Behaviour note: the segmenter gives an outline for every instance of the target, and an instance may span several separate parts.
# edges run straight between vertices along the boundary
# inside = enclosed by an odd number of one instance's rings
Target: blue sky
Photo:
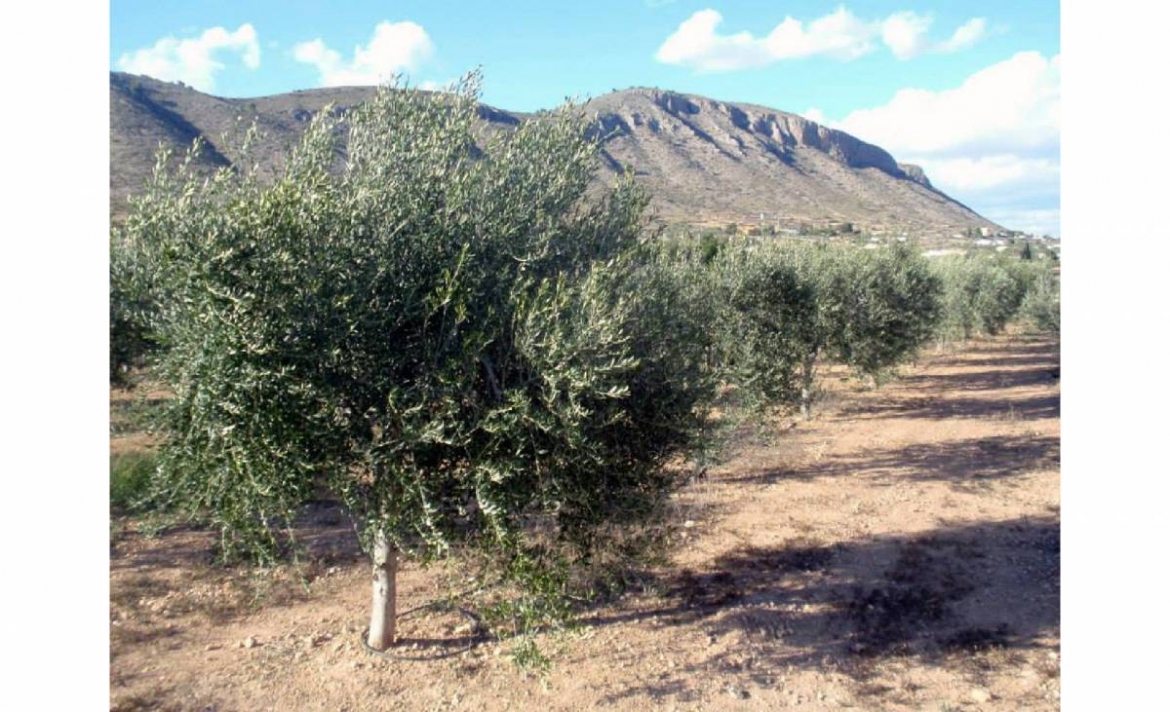
[[[317,86],[376,82],[395,72],[406,72],[415,83],[442,84],[477,66],[484,68],[484,102],[514,111],[551,108],[568,96],[588,97],[631,86],[654,86],[734,101],[750,102],[799,113],[884,147],[900,161],[920,163],[939,188],[1007,227],[1059,235],[1060,87],[1059,2],[763,2],[723,0],[590,0],[586,2],[261,2],[112,0],[111,9],[110,67],[183,82],[220,96],[255,96]]]

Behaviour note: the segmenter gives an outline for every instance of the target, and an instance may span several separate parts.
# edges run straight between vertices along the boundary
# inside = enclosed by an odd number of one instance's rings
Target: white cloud
[[[956,30],[950,39],[935,46],[932,51],[947,53],[964,49],[972,45],[984,36],[987,30],[985,20],[981,18],[973,18]]]
[[[118,59],[118,67],[125,71],[146,75],[166,81],[181,81],[201,91],[212,91],[215,85],[215,74],[225,68],[224,64],[216,60],[214,56],[226,52],[238,54],[243,65],[249,69],[257,69],[260,64],[260,47],[255,29],[251,24],[245,23],[231,33],[223,27],[214,27],[206,30],[196,38],[180,39],[170,36],[160,39],[151,47],[124,54]]]
[[[909,162],[915,162],[923,168],[933,182],[967,194],[1012,188],[1016,190],[1059,185],[1059,161],[1048,158],[1027,158],[1012,154],[999,154],[976,158],[965,158],[937,159],[921,157],[914,158]]]
[[[407,21],[394,23],[383,21],[377,25],[368,45],[355,47],[353,59],[346,63],[340,53],[328,47],[320,38],[298,44],[294,47],[293,56],[297,61],[315,66],[320,74],[319,84],[325,86],[371,85],[387,81],[397,74],[413,70],[433,55],[433,43],[423,27],[413,22]]]
[[[886,105],[854,111],[833,126],[890,151],[899,161],[921,165],[935,186],[998,222],[1012,228],[1059,234],[1061,55],[1046,58],[1038,52],[1024,52],[972,74],[956,88],[939,91],[908,88],[898,91]]]
[[[862,20],[842,6],[832,13],[805,23],[788,16],[766,36],[758,38],[746,31],[728,35],[718,33],[717,28],[723,19],[720,13],[712,9],[699,10],[682,23],[655,53],[659,62],[688,66],[703,71],[723,71],[761,67],[781,60],[823,56],[845,61],[853,60],[874,50],[878,38],[901,60],[926,52],[952,52],[969,46],[983,35],[986,23],[980,18],[972,19],[959,28],[950,39],[938,43],[926,37],[933,18],[907,11],[895,13],[882,20]]]
[[[910,88],[899,90],[889,102],[882,106],[852,112],[835,126],[897,154],[923,155],[980,156],[992,151],[1032,154],[1052,151],[1059,145],[1060,125],[1060,56],[1047,59],[1037,52],[1021,52],[1006,60],[976,72],[955,89],[936,91]]]
[[[883,40],[894,55],[900,59],[905,59],[915,56],[924,50],[926,42],[926,35],[931,23],[931,18],[927,16],[921,16],[911,12],[900,12],[892,15],[883,22],[881,30]]]
[[[771,61],[761,42],[745,32],[730,36],[717,36],[714,30],[721,20],[721,15],[713,10],[704,10],[696,13],[682,23],[657,51],[656,58],[662,63],[689,65],[708,70],[722,70],[762,66]]]
[[[823,111],[814,107],[807,110],[801,114],[805,118],[819,124],[827,124],[827,119]]]
[[[1039,235],[1059,236],[1061,232],[1060,208],[1019,209],[991,207],[981,213],[986,217],[1001,225],[1028,233]]]
[[[417,88],[425,91],[440,92],[454,92],[458,84],[458,80],[454,79],[440,80],[432,80],[428,79],[422,81],[417,84]]]
[[[881,39],[898,59],[909,59],[924,53],[950,53],[969,47],[983,37],[986,32],[986,21],[982,18],[973,18],[957,28],[950,38],[944,41],[932,41],[927,35],[934,18],[928,15],[921,15],[911,12],[899,12],[888,17],[881,24]]]

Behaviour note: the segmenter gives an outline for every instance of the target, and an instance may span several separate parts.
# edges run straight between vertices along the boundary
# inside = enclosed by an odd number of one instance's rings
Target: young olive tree
[[[800,371],[815,333],[817,312],[816,295],[813,285],[803,279],[790,255],[765,242],[737,240],[727,244],[709,264],[712,299],[721,306],[722,313],[714,324],[718,332],[719,356],[722,377],[736,384],[751,402],[761,405],[793,405],[801,399]]]
[[[1049,269],[1045,269],[1036,274],[1020,307],[1021,314],[1030,322],[1032,326],[1040,331],[1055,336],[1059,341],[1060,331],[1060,276]]]
[[[940,317],[941,284],[924,258],[910,247],[899,245],[884,250],[866,250],[848,246],[836,247],[818,245],[796,248],[790,253],[801,277],[813,292],[816,311],[810,327],[803,331],[806,335],[801,366],[802,410],[806,418],[811,416],[812,394],[817,366],[823,355],[849,366],[873,380],[883,371],[912,357],[931,336]]]
[[[109,291],[110,324],[109,339],[110,384],[122,386],[129,384],[127,376],[131,368],[141,363],[153,345],[148,327],[150,303],[149,295],[141,290],[135,279],[136,273],[133,261],[118,245],[113,245],[111,251]]]
[[[715,255],[706,251],[702,242],[688,250],[674,245],[676,272],[689,283],[702,284],[715,308],[709,332],[711,365],[726,382],[736,384],[754,405],[799,405],[806,418],[810,417],[817,366],[827,356],[872,377],[913,355],[932,334],[939,315],[940,285],[924,258],[905,246],[879,252],[846,247],[836,248],[826,245],[781,247],[771,242],[749,239],[728,240]]]
[[[1018,312],[1030,285],[1039,270],[1035,263],[1016,260],[1008,261],[980,256],[969,256],[941,260],[936,268],[943,285],[943,317],[940,327],[941,335],[946,338],[967,340],[976,334],[994,335],[1000,333]]]
[[[273,531],[291,520],[299,504],[320,489],[336,494],[352,514],[375,568],[369,646],[385,650],[395,639],[395,575],[400,553],[439,556],[460,538],[486,542],[509,555],[521,557],[534,522],[586,556],[597,532],[608,522],[638,519],[653,511],[677,482],[662,466],[691,444],[712,393],[697,302],[647,256],[639,234],[646,197],[625,177],[597,201],[585,199],[598,148],[581,113],[572,107],[538,116],[507,132],[485,133],[477,122],[478,79],[473,75],[445,94],[385,87],[340,123],[332,111],[321,111],[274,180],[259,181],[254,170],[223,169],[208,180],[161,165],[114,242],[151,287],[150,332],[159,345],[155,368],[173,393],[163,416],[158,490],[174,501],[209,516],[222,528],[224,549],[277,544]],[[342,130],[349,131],[344,153],[337,142]]]
[[[838,283],[846,287],[838,312],[843,317],[834,348],[836,358],[873,379],[881,372],[914,356],[933,334],[941,314],[940,301],[941,285],[923,256],[908,246],[897,245],[892,248],[874,251],[858,251],[844,265],[845,278]]]

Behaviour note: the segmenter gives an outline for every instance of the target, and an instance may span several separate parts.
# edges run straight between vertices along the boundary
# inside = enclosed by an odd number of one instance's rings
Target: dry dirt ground
[[[341,516],[324,511],[308,533],[311,554],[301,577],[280,569],[261,574],[210,567],[208,533],[176,529],[151,538],[129,526],[111,544],[110,697],[111,709],[244,710],[486,710],[677,709],[1048,710],[1060,707],[1060,603],[1059,358],[1052,343],[1016,334],[974,343],[958,353],[931,353],[878,391],[863,389],[839,372],[828,373],[823,407],[810,423],[786,419],[744,426],[722,462],[678,495],[679,523],[671,564],[654,571],[646,586],[585,614],[579,628],[536,638],[553,663],[545,675],[523,673],[513,661],[514,641],[468,646],[458,614],[423,611],[402,620],[400,657],[390,660],[366,653],[358,641],[368,607],[368,571]],[[450,569],[407,565],[400,576],[400,611],[434,600],[450,585]]]

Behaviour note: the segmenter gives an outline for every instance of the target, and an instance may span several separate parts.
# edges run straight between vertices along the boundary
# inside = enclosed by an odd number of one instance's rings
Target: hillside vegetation
[[[946,239],[981,228],[1002,229],[933,187],[919,167],[899,164],[885,150],[785,111],[654,89],[638,88],[615,92],[588,100],[583,106],[603,144],[594,188],[599,191],[618,174],[629,169],[651,196],[650,212],[669,223],[761,225],[784,230],[833,226],[927,239]],[[161,142],[179,155],[196,135],[206,142],[199,166],[206,172],[242,160],[235,148],[244,130],[255,119],[261,131],[249,160],[258,163],[263,174],[272,177],[315,115],[327,105],[341,118],[375,94],[372,87],[315,89],[247,99],[227,99],[207,95],[181,85],[115,72],[110,75],[111,107],[111,213],[117,221],[128,213],[127,196],[140,191],[152,168],[154,151]],[[478,105],[478,119],[485,133],[514,129],[531,115]],[[345,155],[345,131],[341,131],[338,152]]]

